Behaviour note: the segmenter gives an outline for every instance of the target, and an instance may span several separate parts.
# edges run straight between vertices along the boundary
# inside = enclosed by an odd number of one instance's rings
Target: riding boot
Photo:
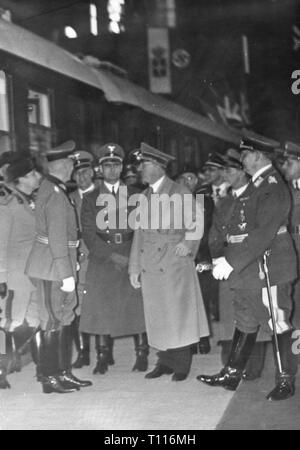
[[[266,351],[266,342],[256,342],[254,346],[253,350],[246,365],[245,369],[243,373],[243,379],[249,381],[254,380],[261,377],[262,371],[263,371]]]
[[[41,382],[43,377],[42,372],[42,348],[44,344],[44,331],[42,330],[38,330],[34,335],[31,340],[31,353],[32,359],[36,366],[36,377],[37,381]]]
[[[93,371],[93,375],[98,373],[102,374],[106,373],[108,369],[109,349],[109,335],[96,335],[95,338],[96,347],[97,359],[97,363]]]
[[[136,355],[136,361],[133,367],[132,371],[136,371],[145,372],[148,368],[148,363],[149,347],[146,333],[142,333],[140,334],[136,334],[133,336],[134,340],[135,349]]]
[[[199,375],[197,379],[211,386],[221,386],[226,389],[235,391],[242,377],[242,375],[256,340],[257,332],[253,333],[245,333],[235,328],[234,336],[233,337],[231,351],[227,363],[218,374],[209,376],[205,375]]]
[[[76,349],[78,353],[76,361],[72,365],[73,368],[81,368],[84,366],[90,366],[90,335],[86,333],[80,333],[79,326],[80,316],[76,316],[72,324],[73,337]]]
[[[113,356],[114,339],[109,335],[108,338],[108,342],[109,350],[108,357],[107,361],[108,365],[114,365],[115,363]]]
[[[74,392],[77,390],[74,386],[68,385],[60,380],[59,353],[59,331],[54,331],[50,332],[45,332],[44,335],[43,346],[41,347],[42,379],[42,387],[44,393],[67,393]]]
[[[7,373],[20,372],[22,367],[20,354],[18,353],[16,339],[16,333],[14,332],[6,332],[6,354],[8,358]]]
[[[274,389],[265,397],[271,401],[277,401],[284,400],[294,395],[295,391],[295,376],[297,372],[297,360],[296,356],[292,351],[292,346],[293,342],[292,337],[293,329],[283,334],[277,334],[279,353],[282,367],[282,371],[280,373],[277,365],[275,380],[276,384]],[[275,352],[274,337],[273,338],[273,346],[275,361],[277,361],[277,356]]]
[[[74,376],[71,369],[72,367],[71,361],[72,361],[73,332],[71,325],[67,326],[63,326],[59,333],[59,360],[60,376],[59,378],[62,383],[68,387],[75,387],[78,391],[82,387],[86,387],[92,385],[91,381],[85,380],[81,380]]]

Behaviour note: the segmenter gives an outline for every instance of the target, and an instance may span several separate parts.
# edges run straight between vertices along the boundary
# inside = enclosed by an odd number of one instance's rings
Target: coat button
[[[144,269],[142,269],[142,273],[145,273],[147,271]]]
[[[161,251],[161,248],[156,249],[159,251]]]
[[[141,249],[140,252],[143,253],[144,251],[144,249]]]
[[[163,272],[164,271],[161,267],[160,270],[160,272]]]

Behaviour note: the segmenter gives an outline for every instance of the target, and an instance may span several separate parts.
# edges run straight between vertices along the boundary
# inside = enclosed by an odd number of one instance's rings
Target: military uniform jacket
[[[34,286],[24,272],[28,256],[31,250],[35,234],[34,230],[35,226],[34,204],[28,201],[27,197],[23,195],[18,191],[11,188],[6,194],[0,197],[0,282],[6,282],[10,290],[18,290],[24,293],[24,301],[28,302],[29,297],[31,292],[35,290]]]
[[[278,172],[272,167],[264,172],[255,182],[251,182],[246,190],[241,196],[234,200],[227,212],[227,217],[215,237],[214,248],[218,247],[217,241],[223,242],[223,254],[234,269],[229,278],[230,287],[242,289],[259,289],[266,286],[261,264],[264,252],[269,250],[268,264],[271,286],[292,281],[296,276],[296,257],[291,237],[287,230],[288,221],[291,207],[290,195],[286,186]],[[242,241],[233,243],[231,236],[239,236],[246,235]],[[215,256],[221,256],[222,251],[215,253]],[[210,239],[212,249],[212,235]]]
[[[78,239],[78,229],[75,209],[60,183],[56,178],[48,176],[42,182],[37,195],[36,204],[36,224],[35,228],[36,234],[33,246],[27,262],[26,272],[30,277],[38,279],[58,281],[76,275],[76,266]]]
[[[187,234],[190,230],[189,224],[183,222],[181,229],[174,229],[174,219],[171,215],[170,228],[165,230],[161,225],[156,229],[139,229],[135,231],[133,243],[130,256],[129,273],[140,274],[145,313],[146,326],[150,345],[158,349],[163,350],[182,347],[198,341],[199,337],[209,335],[208,324],[198,279],[195,269],[194,261],[203,231],[203,211],[199,208],[195,209],[197,223],[200,228],[200,236],[191,240],[187,239]],[[170,196],[174,194],[182,195],[189,194],[196,207],[196,201],[188,189],[165,177],[159,189],[158,194],[166,194]],[[191,255],[184,257],[175,256],[175,246],[181,242],[185,243],[191,251]],[[148,189],[145,193],[150,203],[150,190]]]
[[[109,334],[113,336],[129,335],[145,332],[145,327],[143,303],[140,291],[134,290],[129,282],[128,271],[128,260],[134,231],[127,226],[127,218],[133,208],[127,207],[127,197],[123,198],[124,204],[120,203],[121,190],[124,194],[127,188],[122,182],[115,197],[116,205],[116,210],[109,206],[97,205],[98,199],[113,196],[102,181],[99,186],[91,193],[84,195],[81,212],[82,236],[89,252],[89,261],[86,275],[85,294],[81,311],[80,330],[84,332],[96,334]],[[116,264],[112,257],[117,254],[127,262],[124,267]],[[101,229],[97,225],[98,214],[102,215],[106,229]],[[118,226],[120,214],[125,218],[124,228]],[[137,192],[135,188],[128,186],[127,190],[128,196]]]

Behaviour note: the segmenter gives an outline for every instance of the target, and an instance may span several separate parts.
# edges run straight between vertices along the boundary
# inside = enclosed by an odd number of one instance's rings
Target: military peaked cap
[[[47,149],[46,156],[48,161],[50,162],[55,160],[64,159],[68,158],[74,150],[76,145],[74,141],[73,140],[69,140],[55,147],[48,150]]]
[[[82,168],[92,168],[93,161],[94,159],[92,154],[86,151],[75,151],[69,156],[74,162],[74,171],[78,170]]]
[[[104,162],[105,161],[116,161],[123,162],[124,156],[124,152],[123,148],[119,145],[114,143],[107,143],[100,148],[97,153],[98,154],[99,162],[100,164]]]
[[[284,149],[280,149],[280,151],[284,157],[289,157],[295,159],[300,160],[300,146],[292,142],[288,141],[283,145]]]
[[[222,157],[219,153],[215,152],[217,153],[210,153],[208,156],[208,160],[204,163],[203,167],[204,171],[206,167],[213,167],[221,169],[225,168],[224,167],[224,163]]]
[[[256,138],[250,137],[245,137],[241,140],[240,144],[240,148],[239,146],[240,151],[248,150],[251,151],[257,151],[269,154],[274,152],[276,145],[275,145],[267,140],[260,140]]]
[[[154,147],[153,147],[146,143],[142,142],[139,149],[133,151],[133,155],[135,156],[137,162],[146,161],[148,161],[159,165],[163,167],[164,168],[166,168],[169,162],[174,161],[176,158],[171,155],[162,152]]]

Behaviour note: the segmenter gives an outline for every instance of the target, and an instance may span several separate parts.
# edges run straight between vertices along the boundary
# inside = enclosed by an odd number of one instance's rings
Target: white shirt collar
[[[158,179],[155,183],[150,185],[152,187],[153,191],[153,193],[156,193],[159,189],[159,188],[161,185],[165,177],[165,175],[162,176],[162,177]]]
[[[120,182],[121,181],[117,181],[115,184],[111,184],[105,181],[104,182],[104,183],[108,190],[112,193],[112,189],[114,186],[114,192],[117,193],[119,188]]]
[[[85,194],[93,191],[95,187],[94,182],[90,187],[84,190],[83,190],[79,188],[78,187],[78,191],[80,198],[83,198],[84,193]]]
[[[255,180],[259,178],[260,174],[261,175],[270,168],[272,167],[272,164],[269,164],[260,169],[256,172],[255,173],[252,177],[252,181],[254,182]]]
[[[240,197],[247,188],[249,184],[248,182],[247,184],[246,184],[241,187],[237,189],[232,189],[232,193],[234,197]]]
[[[226,195],[227,191],[227,190],[229,186],[227,182],[224,182],[219,185],[220,186],[212,185],[213,194],[214,193],[215,195],[218,191],[219,196],[222,197]]]

